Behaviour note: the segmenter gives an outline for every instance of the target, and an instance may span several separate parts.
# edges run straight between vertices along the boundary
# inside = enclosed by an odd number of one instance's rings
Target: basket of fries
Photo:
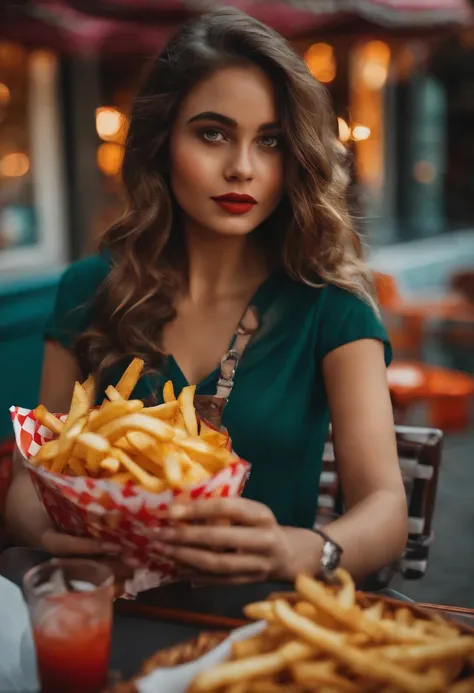
[[[153,586],[172,580],[177,576],[174,564],[156,551],[150,538],[150,530],[164,522],[155,515],[177,497],[202,498],[214,496],[235,496],[242,492],[251,466],[233,452],[230,438],[225,430],[216,430],[196,413],[194,405],[195,386],[185,387],[176,399],[170,380],[164,385],[163,404],[148,407],[140,400],[129,399],[143,368],[143,361],[134,359],[117,385],[106,388],[107,398],[100,407],[94,407],[95,396],[93,378],[75,384],[69,413],[53,414],[40,404],[34,411],[12,406],[11,413],[17,443],[38,493],[51,519],[60,530],[78,536],[90,536],[118,544],[144,568],[154,572]]]
[[[343,570],[338,570],[338,584],[331,587],[304,574],[297,578],[295,591],[270,595],[267,600],[247,605],[243,610],[248,618],[257,622],[233,632],[211,651],[203,649],[201,636],[193,643],[177,646],[149,660],[135,679],[116,688],[113,693],[153,693],[159,689],[171,693],[466,693],[474,692],[474,630],[409,603],[356,592],[352,578]],[[169,662],[177,665],[171,673],[165,668]],[[190,664],[190,654],[194,651],[197,659]],[[154,672],[147,664],[156,664]]]

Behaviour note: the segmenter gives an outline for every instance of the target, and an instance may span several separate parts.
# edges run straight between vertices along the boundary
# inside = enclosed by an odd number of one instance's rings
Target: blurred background
[[[93,249],[96,237],[121,210],[120,169],[127,116],[145,62],[162,47],[183,21],[219,4],[233,4],[281,32],[306,61],[311,73],[328,87],[334,101],[340,138],[351,152],[353,174],[349,200],[359,228],[367,243],[381,307],[395,347],[395,361],[388,374],[398,423],[443,429],[445,439],[435,516],[435,540],[426,577],[417,582],[399,581],[398,586],[416,599],[474,607],[474,546],[471,537],[474,526],[474,433],[472,405],[474,383],[474,9],[469,0],[245,0],[223,3],[206,0],[1,0],[0,9],[0,441],[6,458],[11,447],[10,404],[32,407],[37,403],[44,323],[53,304],[58,278],[65,265]]]

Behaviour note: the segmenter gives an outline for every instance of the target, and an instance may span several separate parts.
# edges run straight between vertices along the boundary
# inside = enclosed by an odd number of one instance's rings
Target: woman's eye
[[[280,146],[281,144],[281,140],[279,136],[273,135],[268,135],[261,138],[261,144],[266,147],[271,148],[276,148]]]
[[[223,134],[220,130],[213,128],[209,128],[204,130],[200,133],[204,139],[210,142],[216,142],[221,141],[225,138]]]

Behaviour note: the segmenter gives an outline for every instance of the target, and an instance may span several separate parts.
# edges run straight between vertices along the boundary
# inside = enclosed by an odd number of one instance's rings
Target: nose
[[[253,179],[255,175],[255,166],[252,154],[251,147],[244,144],[242,144],[232,148],[229,152],[229,159],[226,166],[225,175],[226,179],[230,181],[248,181]]]

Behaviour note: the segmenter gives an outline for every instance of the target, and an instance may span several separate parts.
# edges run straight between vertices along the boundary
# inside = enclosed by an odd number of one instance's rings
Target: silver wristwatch
[[[328,582],[333,579],[335,571],[339,567],[343,551],[342,547],[333,540],[321,529],[317,527],[313,531],[322,537],[324,541],[323,550],[320,563],[320,570],[319,577]]]

